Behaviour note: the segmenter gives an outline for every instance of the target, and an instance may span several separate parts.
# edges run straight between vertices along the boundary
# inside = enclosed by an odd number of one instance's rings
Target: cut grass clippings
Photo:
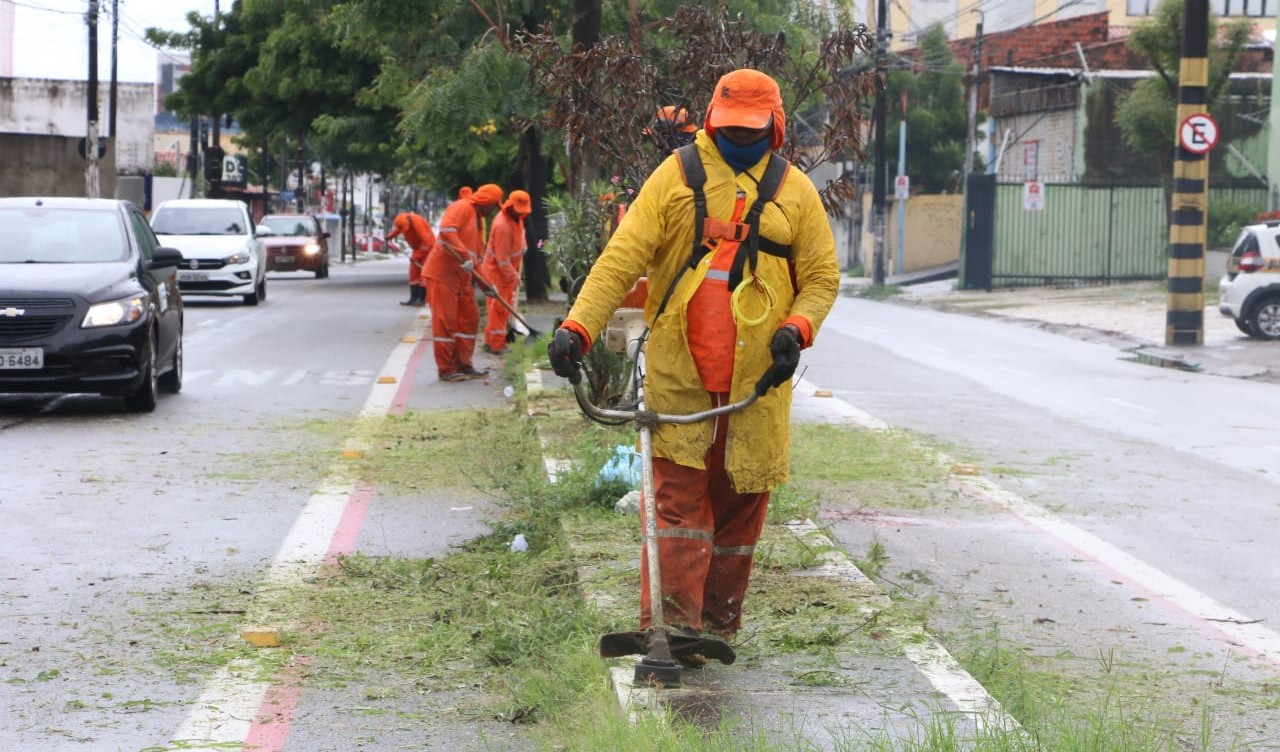
[[[818,745],[801,707],[771,728],[757,728],[758,719],[727,712],[692,720],[670,713],[629,718],[621,711],[596,645],[604,632],[635,629],[638,610],[640,532],[637,519],[611,511],[622,488],[597,483],[598,472],[617,445],[634,445],[631,426],[606,427],[584,421],[569,394],[556,390],[518,399],[536,419],[514,409],[411,412],[368,427],[368,450],[347,461],[354,474],[381,487],[424,493],[448,486],[492,495],[504,510],[488,532],[445,556],[428,559],[358,555],[342,558],[284,604],[302,627],[289,634],[282,656],[307,656],[312,685],[363,688],[367,714],[400,713],[432,695],[450,697],[447,708],[413,718],[426,727],[448,714],[456,721],[503,721],[525,730],[529,748],[557,750],[868,750],[936,752],[940,750],[1143,752],[1232,749],[1218,743],[1208,715],[1199,741],[1165,722],[1171,717],[1125,693],[1088,693],[1018,658],[1019,648],[979,634],[961,656],[1028,732],[975,727],[972,718],[910,700],[883,712],[895,719],[873,731],[826,727]],[[900,592],[886,601],[873,589],[807,575],[826,550],[807,544],[781,526],[829,504],[902,508],[942,503],[951,498],[945,470],[906,432],[797,424],[792,435],[793,478],[775,492],[744,609],[739,662],[732,669],[710,668],[724,677],[762,672],[780,682],[782,693],[827,687],[860,694],[878,662],[901,661],[897,635],[923,633],[933,601]],[[169,628],[191,635],[188,670],[207,669],[238,657],[244,648],[220,633],[234,619],[182,610]],[[545,478],[543,454],[575,460],[553,486]],[[517,533],[528,541],[528,550],[515,553],[509,544]],[[176,672],[181,650],[163,657]]]

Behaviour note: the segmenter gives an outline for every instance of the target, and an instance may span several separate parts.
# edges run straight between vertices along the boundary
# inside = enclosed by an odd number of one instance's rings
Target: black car
[[[55,393],[87,392],[123,396],[128,410],[147,413],[155,409],[159,391],[179,392],[182,382],[183,306],[176,279],[176,265],[183,260],[180,251],[160,246],[145,217],[131,203],[117,199],[33,198],[0,198],[0,392]]]

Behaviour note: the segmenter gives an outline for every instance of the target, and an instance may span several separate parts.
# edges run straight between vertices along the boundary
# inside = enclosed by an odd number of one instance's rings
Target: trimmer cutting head
[[[636,667],[635,680],[637,684],[656,684],[666,687],[675,687],[680,685],[681,661],[698,655],[707,660],[717,660],[726,665],[732,664],[737,658],[732,647],[717,637],[651,627],[647,630],[611,633],[603,636],[600,642],[600,656],[607,658],[621,657],[628,655],[644,655]],[[689,663],[700,663],[695,658]]]

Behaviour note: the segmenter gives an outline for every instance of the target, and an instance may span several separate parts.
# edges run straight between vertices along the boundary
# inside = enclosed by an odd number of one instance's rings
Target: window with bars
[[[1211,0],[1210,6],[1212,11],[1222,17],[1274,17],[1276,8],[1274,0]]]
[[[1212,12],[1221,17],[1245,17],[1270,18],[1275,16],[1277,0],[1211,0],[1210,4]],[[1153,14],[1160,0],[1126,0],[1126,13],[1130,16],[1148,16]]]

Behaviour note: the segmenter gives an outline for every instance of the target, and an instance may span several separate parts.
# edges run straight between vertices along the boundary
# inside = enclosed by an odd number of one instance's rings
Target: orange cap
[[[473,192],[471,187],[465,185],[460,187],[458,194],[458,199],[463,199],[467,198],[471,196]]]
[[[516,189],[511,192],[507,201],[503,203],[502,208],[514,208],[517,214],[527,215],[531,213],[532,209],[530,196],[525,190]]]
[[[686,133],[693,133],[697,131],[697,126],[689,121],[687,112],[685,108],[672,105],[668,105],[658,109],[653,120],[650,128],[643,129],[646,134],[652,133],[652,129],[664,129],[668,131]]]
[[[395,218],[393,224],[394,229],[387,235],[387,239],[392,239],[403,233],[408,229],[410,222],[408,213],[400,213]]]
[[[502,204],[504,193],[502,189],[496,184],[489,183],[480,186],[467,198],[474,204],[485,206]]]
[[[785,137],[785,117],[780,90],[775,80],[763,72],[748,68],[733,70],[722,76],[716,85],[705,119],[705,129],[713,138],[717,127],[739,127],[755,129],[763,128],[772,122],[773,128],[771,147],[777,149]]]

